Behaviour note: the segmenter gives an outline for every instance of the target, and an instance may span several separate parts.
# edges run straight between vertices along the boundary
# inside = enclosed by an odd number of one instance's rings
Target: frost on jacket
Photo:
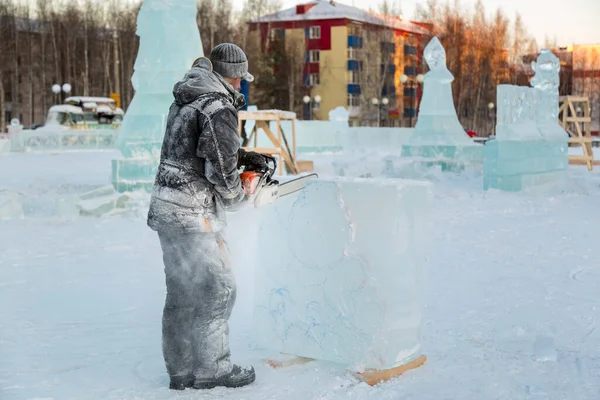
[[[226,225],[226,210],[238,204],[245,198],[238,172],[238,154],[240,147],[238,132],[237,110],[244,106],[244,98],[218,74],[197,63],[174,87],[173,93],[175,100],[170,108],[161,153],[161,158],[156,177],[148,215],[148,224],[154,231],[220,232]]]

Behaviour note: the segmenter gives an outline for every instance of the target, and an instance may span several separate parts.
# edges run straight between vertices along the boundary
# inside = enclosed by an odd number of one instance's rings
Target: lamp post
[[[410,94],[411,110],[415,110],[414,111],[416,115],[416,107],[417,109],[416,100],[417,96],[414,90],[415,86],[416,86],[414,81],[410,79],[409,86],[410,90]],[[424,75],[419,73],[416,77],[417,84],[422,84],[424,80]],[[408,81],[409,81],[409,77],[405,74],[400,76],[400,80],[403,85]],[[413,112],[411,111],[409,116],[410,118],[410,126],[413,127]]]
[[[58,96],[61,92],[61,91],[65,93],[66,94],[70,93],[72,89],[72,86],[68,83],[64,83],[62,86],[58,84],[54,84],[52,87],[52,91],[55,95],[55,103],[56,101]]]
[[[495,136],[495,130],[494,117],[493,112],[495,105],[492,101],[488,105],[488,111],[489,109],[488,116],[490,117],[492,124],[492,136]]]
[[[320,95],[316,95],[312,98],[308,95],[303,96],[303,101],[305,105],[305,119],[311,120],[312,118],[312,109],[319,109],[319,106],[321,101],[321,97]]]
[[[389,102],[389,98],[385,97],[380,100],[376,98],[372,98],[371,102],[376,108],[377,106],[377,126],[380,127],[381,125],[381,112],[382,108],[387,106]]]

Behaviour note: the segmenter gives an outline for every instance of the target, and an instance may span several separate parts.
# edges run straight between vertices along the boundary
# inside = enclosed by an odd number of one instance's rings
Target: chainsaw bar
[[[302,190],[310,179],[318,178],[318,176],[315,172],[311,174],[307,175],[287,181],[279,184],[279,197],[285,196],[296,192]]]
[[[260,207],[275,202],[278,198],[298,192],[305,188],[307,182],[311,179],[318,178],[317,174],[313,173],[308,175],[297,178],[286,182],[280,183],[273,181],[263,186],[259,189],[254,201],[255,207]]]

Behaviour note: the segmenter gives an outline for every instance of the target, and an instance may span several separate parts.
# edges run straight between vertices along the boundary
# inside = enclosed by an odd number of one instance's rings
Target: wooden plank
[[[589,122],[591,121],[591,117],[567,117],[566,120],[566,122]]]
[[[297,174],[297,171],[294,165],[287,152],[282,148],[281,144],[270,129],[267,124],[263,121],[256,121],[257,124],[261,123],[261,127],[265,133],[276,147],[283,149],[281,152],[284,160],[288,168],[292,173]]]
[[[579,138],[571,138],[569,139],[569,143],[591,143],[595,140],[591,137],[581,137]]]
[[[289,367],[295,365],[300,365],[308,363],[314,361],[314,359],[310,358],[303,357],[284,354],[280,354],[280,355],[276,357],[263,360],[266,364],[273,368],[284,368]]]
[[[408,363],[391,369],[383,370],[368,369],[363,372],[354,372],[350,371],[353,375],[360,379],[369,385],[373,386],[381,382],[387,381],[403,374],[410,370],[415,369],[423,365],[427,359],[425,355],[422,356]]]
[[[593,156],[589,156],[585,155],[581,156],[577,155],[571,155],[567,158],[569,158],[569,160],[578,160],[582,161],[593,160]]]
[[[283,120],[291,120],[296,119],[296,115],[294,112],[278,110],[258,110],[256,111],[238,111],[238,117],[242,120],[247,120],[274,121],[278,119]]]
[[[569,164],[574,165],[587,165],[590,161],[588,160],[576,160],[569,157]],[[600,160],[595,160],[591,161],[591,163],[596,166],[600,165]]]
[[[579,102],[585,102],[589,101],[588,97],[580,96],[563,96],[564,99],[567,99],[574,103]]]

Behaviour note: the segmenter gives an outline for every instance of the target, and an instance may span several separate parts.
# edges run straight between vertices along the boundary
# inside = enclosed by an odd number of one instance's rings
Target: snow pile
[[[236,362],[254,364],[257,370],[257,383],[241,389],[170,392],[161,351],[161,318],[165,292],[162,256],[157,236],[146,226],[144,214],[115,218],[82,218],[58,220],[49,218],[41,206],[69,193],[78,195],[107,185],[113,152],[60,154],[22,154],[0,157],[0,188],[21,193],[26,219],[0,221],[0,304],[7,305],[0,310],[0,397],[4,400],[41,398],[131,399],[323,399],[424,399],[570,399],[595,400],[600,390],[600,325],[598,291],[600,284],[599,253],[592,240],[598,229],[596,204],[600,201],[600,171],[587,172],[583,167],[569,167],[570,181],[556,190],[515,193],[481,191],[481,176],[448,174],[431,177],[435,180],[428,278],[421,290],[424,299],[420,342],[428,363],[394,380],[373,387],[357,382],[340,366],[322,360],[277,370],[264,365],[262,359],[273,354],[258,348],[252,325],[256,248],[258,244],[257,212],[231,214],[227,235],[238,286],[238,295],[230,326],[232,354]],[[333,173],[333,158],[323,154],[315,160],[315,170],[323,177]]]

